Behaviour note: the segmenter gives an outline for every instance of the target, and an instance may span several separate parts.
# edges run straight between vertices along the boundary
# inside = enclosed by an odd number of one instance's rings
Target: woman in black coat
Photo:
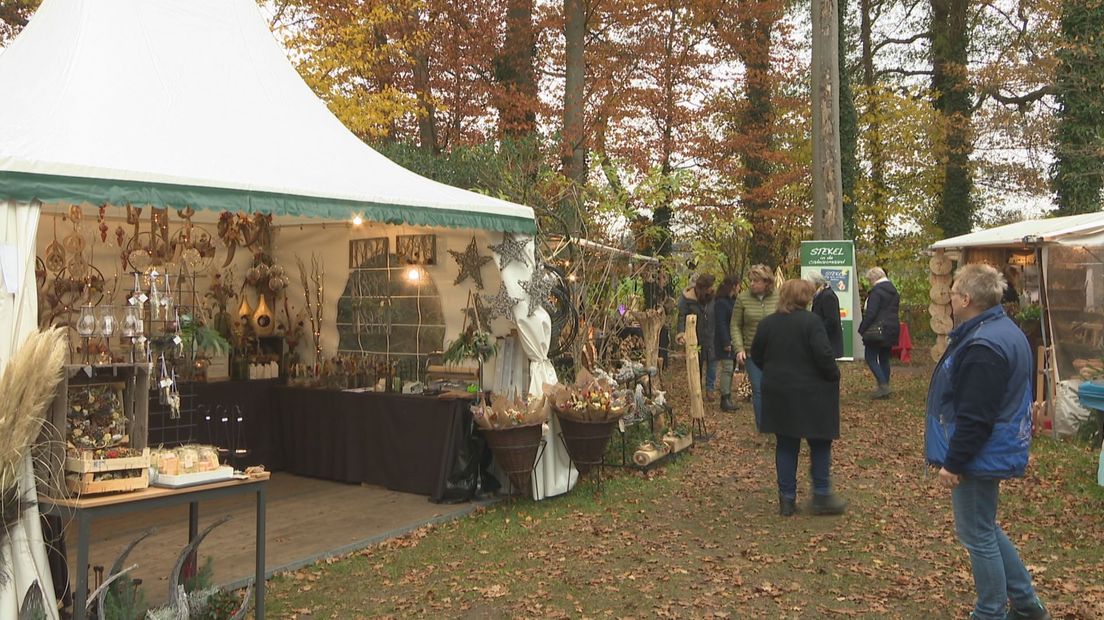
[[[781,286],[778,310],[760,321],[751,349],[752,361],[762,369],[762,432],[776,434],[776,467],[781,515],[790,516],[796,512],[796,478],[801,438],[809,444],[813,493],[811,508],[814,514],[841,514],[847,504],[833,493],[830,479],[831,445],[839,436],[839,370],[821,319],[806,309],[814,293],[813,284],[804,280],[789,280]]]
[[[808,274],[806,278],[814,287],[815,292],[813,297],[811,309],[812,313],[820,317],[825,327],[829,342],[837,359],[843,357],[844,353],[842,326],[839,300],[834,290],[820,271],[815,271]]]
[[[717,358],[718,388],[720,395],[720,407],[722,411],[735,411],[737,407],[733,401],[731,392],[735,355],[730,326],[739,279],[733,275],[727,275],[718,289],[714,304],[714,353]]]
[[[865,360],[877,382],[878,388],[869,396],[874,399],[886,399],[891,395],[890,380],[890,358],[893,347],[897,344],[900,331],[899,313],[900,295],[891,281],[887,278],[884,270],[878,267],[873,267],[867,271],[865,277],[871,283],[864,309],[863,318],[858,328],[858,333],[862,336],[865,349]],[[880,325],[881,337],[875,339],[869,329],[875,325]]]

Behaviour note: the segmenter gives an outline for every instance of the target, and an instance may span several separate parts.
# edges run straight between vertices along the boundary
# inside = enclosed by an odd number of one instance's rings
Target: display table
[[[135,492],[71,499],[57,499],[39,496],[39,509],[43,514],[75,519],[78,531],[75,591],[73,595],[75,620],[88,618],[86,607],[88,591],[89,542],[92,522],[96,519],[185,504],[189,504],[189,543],[198,535],[199,502],[232,496],[254,494],[256,499],[255,592],[254,617],[258,620],[264,619],[265,575],[265,508],[267,485],[267,479],[233,480],[180,489],[150,488]]]
[[[433,502],[445,500],[450,479],[455,478],[458,461],[471,436],[470,402],[466,400],[445,400],[425,396],[283,387],[275,387],[273,400],[275,417],[280,421],[281,454],[283,469],[293,474],[354,483],[367,483],[398,491],[428,495]]]

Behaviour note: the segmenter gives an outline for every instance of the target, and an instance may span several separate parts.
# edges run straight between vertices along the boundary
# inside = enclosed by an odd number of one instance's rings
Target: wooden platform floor
[[[276,472],[269,482],[266,519],[267,574],[299,568],[323,558],[349,553],[422,526],[459,517],[473,510],[478,504],[433,504],[424,496],[396,492],[381,488],[338,483]],[[188,509],[186,505],[94,521],[91,529],[90,564],[109,568],[126,545],[152,526],[159,530],[137,546],[128,557],[127,564],[139,564],[131,575],[142,580],[148,604],[157,605],[167,599],[169,574],[178,555],[187,541]],[[254,573],[255,504],[252,496],[244,496],[199,504],[200,530],[224,515],[231,514],[233,519],[215,529],[200,546],[200,564],[212,557],[215,583],[226,585],[243,585]],[[74,524],[69,524],[66,531],[70,572],[74,571],[77,538]],[[95,584],[95,574],[90,571],[89,584]]]

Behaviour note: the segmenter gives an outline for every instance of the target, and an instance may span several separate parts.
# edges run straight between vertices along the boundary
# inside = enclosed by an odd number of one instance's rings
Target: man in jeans
[[[1006,284],[1002,275],[990,265],[974,264],[958,269],[951,290],[951,303],[955,326],[948,337],[948,348],[934,370],[927,398],[925,447],[927,462],[939,468],[939,484],[951,490],[956,534],[969,553],[978,598],[971,617],[980,620],[1039,620],[1051,617],[1037,597],[1030,576],[1017,551],[996,520],[1000,480],[1023,476],[1027,463],[1031,438],[1030,383],[1032,359],[1025,335],[1005,314],[1000,302]]]

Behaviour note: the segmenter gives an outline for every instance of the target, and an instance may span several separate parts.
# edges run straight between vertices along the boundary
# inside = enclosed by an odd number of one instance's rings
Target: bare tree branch
[[[906,38],[901,39],[893,38],[887,38],[879,42],[873,46],[874,53],[876,53],[885,46],[893,44],[908,45],[918,40],[925,39],[931,39],[931,32],[921,32]]]

